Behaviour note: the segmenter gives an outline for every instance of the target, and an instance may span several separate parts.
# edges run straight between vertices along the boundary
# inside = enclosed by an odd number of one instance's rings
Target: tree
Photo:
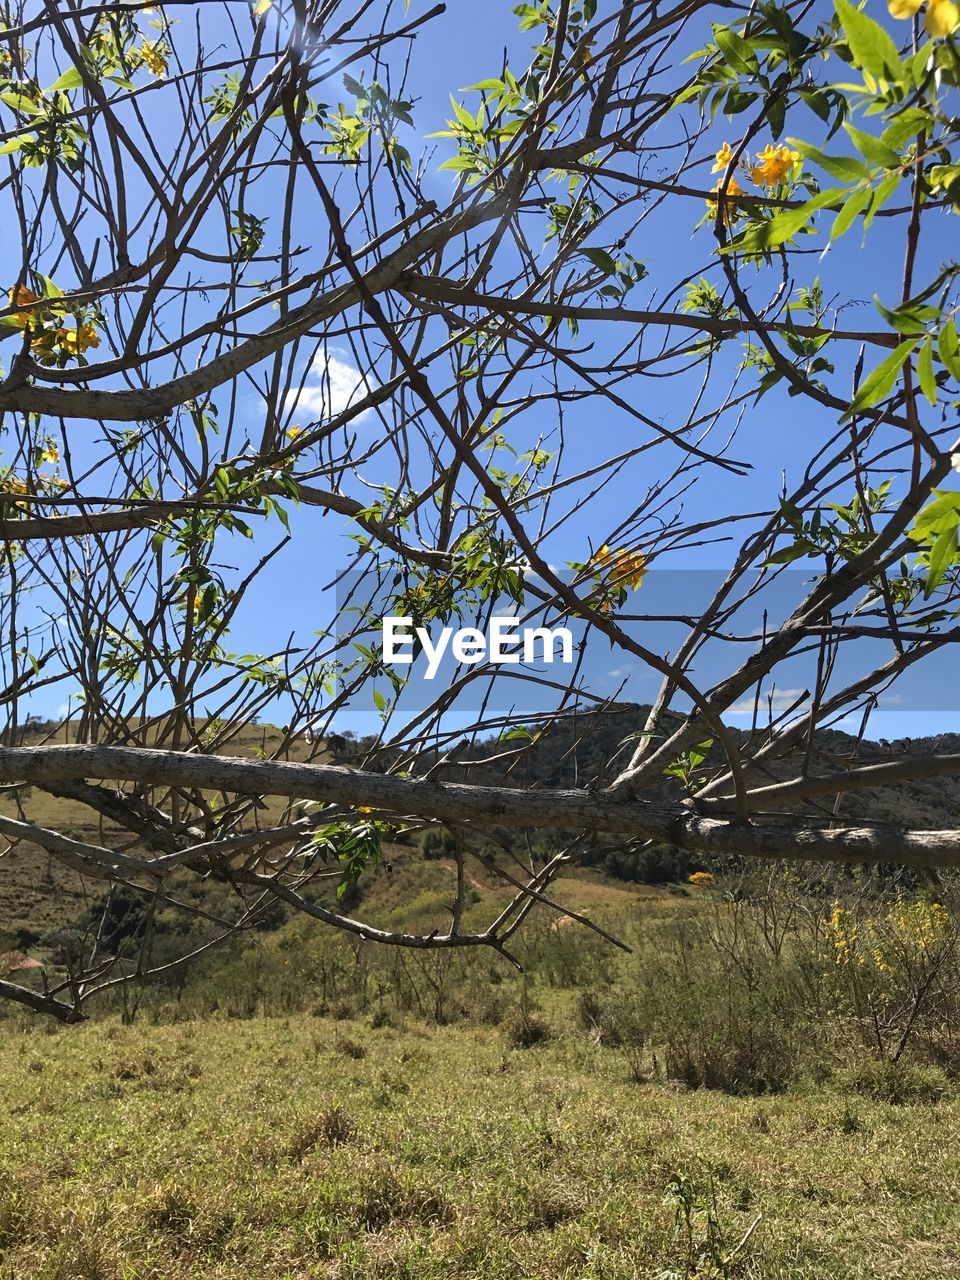
[[[892,6],[769,1],[752,7],[569,0],[482,8],[507,53],[468,89],[455,84],[446,128],[427,90],[469,9],[380,0],[39,4],[22,0],[6,12],[2,103],[6,372],[2,385],[3,662],[5,838],[36,845],[89,877],[169,903],[172,875],[223,880],[242,904],[221,933],[244,927],[276,900],[360,937],[419,949],[485,945],[501,952],[585,832],[726,854],[950,866],[960,860],[960,833],[841,823],[843,793],[958,773],[960,756],[941,754],[841,766],[825,757],[819,731],[853,714],[866,721],[883,690],[957,640],[959,493],[949,486],[960,380],[955,261],[943,262],[959,205],[957,9],[946,0]],[[579,656],[567,673],[464,662],[428,705],[410,703],[413,682],[384,662],[375,624],[388,612],[423,624],[488,618],[506,601],[528,621],[575,627]],[[449,928],[421,936],[388,933],[345,915],[321,888],[347,889],[376,861],[385,825],[453,829],[456,868]],[[582,677],[582,655],[597,644],[657,675],[660,692],[619,753],[568,789],[523,785],[523,767],[552,725],[617,706]],[[323,540],[329,582],[351,572],[338,624],[307,639],[274,630],[262,653],[240,652],[252,608],[269,629],[269,593],[286,563],[315,579]],[[645,643],[644,575],[716,543],[729,564],[708,600],[678,611],[678,644]],[[3,980],[0,995],[71,1021],[100,989],[150,972],[149,924],[136,966],[81,943],[64,979],[42,991]],[[467,859],[479,847],[517,892],[508,910],[477,934],[463,928]],[[378,709],[380,729],[349,766],[327,764],[323,741],[361,701]],[[565,832],[546,859],[489,858],[489,831],[495,827]],[[52,797],[81,806],[103,837],[81,840],[36,818]],[[773,685],[806,654],[815,677],[784,706]],[[743,635],[743,610],[787,593],[789,609]],[[237,744],[258,717],[285,725],[266,751]],[[762,463],[762,431],[791,456],[781,485]],[[59,729],[24,735],[25,717],[61,705]],[[746,698],[755,704],[750,732],[734,734],[728,718]],[[709,647],[727,665],[703,688],[697,665]],[[680,790],[672,800],[644,798],[668,776]]]

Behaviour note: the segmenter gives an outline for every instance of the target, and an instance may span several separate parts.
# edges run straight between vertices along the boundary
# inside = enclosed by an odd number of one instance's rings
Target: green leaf
[[[814,213],[825,206],[839,202],[848,193],[843,189],[831,189],[821,193],[804,203],[801,207],[784,211],[766,222],[749,228],[740,239],[725,247],[723,252],[749,251],[753,252],[775,247],[789,240],[807,224]]]
[[[17,137],[9,140],[0,147],[0,155],[15,153],[28,143],[35,141],[35,135],[21,135]]]
[[[935,52],[935,44],[934,40],[929,40],[914,54],[908,57],[907,68],[911,84],[917,88],[921,88],[926,82],[930,65]]]
[[[41,109],[34,99],[19,91],[5,91],[0,93],[0,101],[12,109],[26,114],[35,115],[39,114]]]
[[[940,333],[938,344],[938,353],[941,361],[952,376],[960,382],[960,341],[955,321],[952,317],[943,328]]]
[[[826,154],[816,147],[797,139],[789,138],[789,142],[801,155],[817,164],[833,177],[843,181],[859,181],[870,178],[870,171],[863,162],[853,157],[835,157]]]
[[[900,184],[903,175],[898,171],[890,171],[884,178],[876,190],[871,206],[864,219],[864,231],[869,229],[876,214],[890,198]]]
[[[955,524],[953,528],[945,528],[936,538],[929,554],[928,571],[924,592],[925,598],[929,598],[943,578],[947,570],[956,558],[957,546],[957,529]]]
[[[381,691],[375,689],[373,692],[373,700],[375,705],[378,710],[383,711],[387,708],[387,699]]]
[[[451,97],[451,103],[457,120],[467,132],[474,133],[479,131],[473,116]]]
[[[791,563],[812,553],[814,549],[810,544],[802,541],[797,541],[770,556],[766,562],[766,566],[783,565]]]
[[[858,215],[872,199],[873,193],[871,186],[864,186],[854,190],[845,202],[837,216],[832,227],[830,237],[831,243],[837,240],[849,230]]]
[[[63,73],[44,93],[49,94],[82,88],[84,84],[84,80],[79,68],[72,67]]]
[[[899,152],[886,145],[879,139],[856,128],[849,124],[844,124],[844,128],[851,138],[857,148],[870,163],[881,166],[885,169],[898,169],[902,161]]]
[[[445,161],[438,167],[442,170],[448,170],[470,172],[476,172],[478,168],[478,164],[476,158],[467,154],[461,153]]]
[[[878,402],[892,390],[903,367],[916,345],[914,338],[900,344],[867,378],[861,385],[849,408],[842,417],[843,421]]]
[[[916,108],[907,108],[898,114],[881,135],[881,142],[892,148],[898,149],[914,139],[924,130],[930,129],[936,123],[929,112]]]
[[[880,25],[847,0],[835,0],[835,8],[856,66],[880,79],[900,84],[906,83],[907,73],[891,37]]]
[[[757,56],[750,46],[739,34],[728,28],[720,26],[714,26],[714,36],[716,43],[728,66],[737,71],[755,75],[759,68]]]
[[[908,534],[912,540],[921,543],[933,543],[944,530],[955,530],[960,522],[960,492],[934,490],[935,496],[917,516]]]
[[[936,406],[938,399],[938,390],[933,367],[933,341],[930,337],[920,349],[917,365],[917,372],[922,391],[932,406]]]
[[[925,336],[928,324],[939,319],[940,312],[938,308],[914,302],[905,303],[891,311],[874,294],[874,302],[879,312],[896,331],[906,336],[917,337]]]
[[[219,594],[216,585],[211,583],[204,590],[202,594],[199,608],[197,612],[196,621],[198,625],[202,625],[212,616],[218,602]]]
[[[588,259],[592,264],[609,276],[616,274],[616,262],[609,252],[601,248],[587,248],[581,250],[582,255]]]

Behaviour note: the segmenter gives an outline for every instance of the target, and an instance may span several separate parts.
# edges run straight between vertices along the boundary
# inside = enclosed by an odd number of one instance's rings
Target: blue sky
[[[453,189],[453,176],[437,169],[450,143],[427,139],[449,116],[450,92],[475,109],[479,96],[458,92],[478,80],[499,73],[505,45],[514,70],[526,62],[529,37],[518,34],[510,4],[499,0],[450,0],[445,15],[427,25],[413,44],[409,96],[415,98],[415,129],[402,132],[402,140],[416,160],[425,149],[435,154],[426,167],[425,190],[442,204]],[[351,558],[350,527],[343,519],[303,508],[290,511],[294,540],[255,584],[237,619],[231,646],[238,652],[270,651],[284,646],[290,634],[306,636],[335,622],[336,598],[326,587]],[[826,437],[837,423],[829,412],[774,390],[746,413],[729,455],[751,461],[751,470],[743,478],[710,467],[701,472],[695,498],[687,500],[687,515],[698,520],[774,506],[783,475],[795,483],[812,452],[811,441]],[[827,291],[849,302],[843,324],[882,327],[871,294],[897,300],[903,230],[891,220],[875,223],[866,246],[861,248],[854,232],[822,262],[812,253],[797,270],[800,281],[822,275]],[[700,212],[688,202],[667,202],[626,247],[647,264],[650,274],[628,297],[629,306],[645,307],[681,276],[710,262],[709,228],[693,231]],[[895,737],[960,727],[960,709],[944,705],[944,689],[952,687],[950,658],[940,659],[878,710],[871,723],[871,736]],[[607,535],[599,520],[625,516],[648,481],[643,454],[607,490],[602,507],[577,510],[543,549],[551,564],[584,559]],[[734,543],[726,540],[659,559],[643,591],[630,600],[630,610],[656,612],[657,601],[691,600],[730,563]],[[565,425],[564,474],[572,474],[628,447],[637,439],[637,424],[606,402],[571,407]],[[604,696],[626,677],[622,697],[649,701],[659,680],[630,661],[611,658],[604,640],[589,655],[590,686]],[[699,374],[634,384],[644,414],[667,424],[680,417],[697,390]],[[325,356],[339,402],[363,383],[347,340],[332,339]],[[626,337],[621,326],[581,325],[581,340],[593,343],[593,364],[600,366]],[[219,557],[240,573],[269,543],[259,532],[252,545],[236,538],[224,541]],[[927,245],[917,276],[947,254],[957,225],[945,214]],[[517,446],[555,437],[556,423],[547,409],[528,414],[519,430]],[[309,249],[319,208],[305,185],[294,219],[294,238]],[[736,139],[738,122],[720,122],[694,176],[710,186],[711,151],[725,138]],[[636,623],[643,643],[668,650],[677,644],[677,629]],[[307,378],[307,393],[291,411],[291,421],[320,414],[318,380]],[[281,193],[264,187],[251,206],[277,220]],[[804,688],[803,664],[794,664],[776,677],[780,691]],[[249,388],[241,390],[241,408],[249,417],[251,439],[256,437],[258,398]],[[375,444],[380,423],[372,414],[357,426],[359,446]],[[318,86],[316,96],[326,102],[349,101],[337,79]],[[743,353],[730,343],[717,364],[731,378]],[[693,677],[705,685],[721,671],[706,655]],[[163,94],[156,94],[150,118],[162,147]],[[790,119],[788,134],[806,127],[815,139],[817,124],[810,113]],[[679,137],[680,122],[675,116],[662,125],[664,144]],[[226,27],[208,30],[205,42],[214,57],[217,35],[232,40]],[[358,709],[351,723],[363,729],[373,723],[372,713]],[[375,461],[365,473],[369,482],[385,479]],[[616,232],[615,218],[597,242],[608,245]],[[346,479],[343,488],[358,497],[369,491]],[[430,6],[411,0],[409,14],[413,18]],[[734,723],[748,722],[748,710],[733,710]],[[870,0],[869,11],[884,18],[885,6]],[[857,349],[851,344],[838,358],[852,360]],[[200,296],[191,308],[197,317],[205,312]],[[659,177],[654,156],[647,172]],[[824,17],[832,6],[814,6]],[[784,582],[797,581],[799,569]]]

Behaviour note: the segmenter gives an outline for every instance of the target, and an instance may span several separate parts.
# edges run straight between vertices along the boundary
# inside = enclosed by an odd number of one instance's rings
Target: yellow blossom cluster
[[[733,211],[733,206],[737,197],[745,194],[735,178],[731,177],[727,185],[726,194],[724,198],[724,221],[729,225],[735,215]],[[717,206],[717,198],[707,198],[707,206],[715,214]],[[714,191],[719,191],[719,183],[714,187]]]
[[[100,337],[92,323],[86,322],[73,329],[59,329],[58,333],[61,345],[68,354],[75,355],[80,355],[90,348],[99,347]]]
[[[156,78],[162,78],[166,76],[168,69],[167,58],[162,44],[158,41],[144,41],[139,51],[142,62]]]
[[[752,163],[747,156],[741,159],[740,168],[750,176],[752,182],[758,186],[773,189],[790,180],[794,175],[801,158],[799,153],[782,144],[775,146],[771,143],[758,153]],[[744,195],[744,191],[732,174],[726,188],[724,220],[729,223],[733,215],[733,206],[737,197]],[[712,173],[725,172],[733,160],[733,148],[729,142],[724,142],[716,154]],[[707,198],[707,207],[716,212],[717,198]],[[722,184],[721,178],[713,189],[716,193]]]
[[[9,324],[13,327],[30,333],[31,354],[42,360],[53,360],[59,355],[76,358],[89,349],[99,347],[100,337],[94,325],[89,322],[82,322],[72,329],[59,325],[50,328],[46,323],[53,309],[49,304],[49,300],[45,300],[25,286],[21,285],[10,290],[9,298],[12,305],[30,309],[15,312],[9,319]],[[46,301],[48,305],[35,305]]]
[[[927,0],[924,18],[924,26],[928,35],[935,39],[947,37],[960,26],[960,9],[954,0]],[[916,15],[923,5],[923,0],[888,0],[889,13],[896,19],[908,19]]]
[[[691,874],[688,878],[688,883],[695,887],[702,888],[712,887],[715,882],[715,877],[711,872],[699,871]]]
[[[901,898],[888,912],[888,922],[894,936],[901,945],[914,951],[927,952],[934,951],[944,939],[950,928],[950,918],[948,910],[937,902],[931,903],[921,900],[912,902]]]
[[[857,956],[857,945],[860,934],[860,929],[852,912],[843,908],[839,901],[835,901],[826,922],[825,931],[828,945],[832,951],[835,965],[839,967],[851,964]]]
[[[888,975],[917,959],[933,955],[948,941],[951,929],[951,915],[943,905],[921,899],[912,901],[901,897],[880,917],[869,916],[858,922],[853,913],[835,901],[825,924],[825,933],[829,952],[836,966],[872,967],[880,974]]]
[[[606,573],[612,585],[619,586],[628,586],[634,591],[639,590],[647,572],[646,557],[642,554],[621,549],[613,551],[605,543],[594,556],[594,562],[599,569]]]
[[[31,328],[43,319],[45,308],[32,306],[42,301],[40,297],[24,285],[20,285],[10,290],[9,297],[11,305],[22,307],[32,307],[29,311],[16,311],[8,322],[13,326],[22,330]]]
[[[773,188],[779,185],[792,174],[800,159],[800,154],[784,145],[775,146],[769,144],[755,157],[755,162],[750,168],[751,179],[756,185]]]

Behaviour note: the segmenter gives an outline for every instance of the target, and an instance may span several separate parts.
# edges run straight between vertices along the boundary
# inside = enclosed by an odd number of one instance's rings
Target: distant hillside
[[[488,757],[502,757],[491,764],[473,763],[468,767],[445,766],[442,777],[451,780],[490,783],[501,780],[517,786],[571,787],[608,783],[629,759],[638,741],[638,726],[644,726],[650,707],[628,704],[614,711],[579,715],[557,722],[531,745],[518,764],[503,760],[504,752],[525,745],[521,739],[488,740],[464,748],[456,758],[478,762]],[[837,807],[834,801],[798,806],[799,810],[819,817],[884,822],[919,828],[960,828],[960,777],[942,778],[906,784],[895,788],[844,795]],[[927,755],[960,753],[960,733],[885,741],[861,741],[840,731],[827,730],[816,733],[808,767],[811,774],[831,772],[847,767]],[[688,855],[663,846],[626,852],[621,841],[596,838],[583,853],[583,860],[621,878],[656,883],[680,880],[702,864]],[[763,780],[776,781],[799,775],[807,746],[765,766]],[[678,801],[686,795],[680,781],[666,776],[659,785],[643,793],[646,798]],[[724,754],[715,744],[707,755],[705,769],[723,768]],[[366,742],[353,742],[343,756],[346,762],[361,760]],[[535,838],[547,846],[557,843],[556,831],[543,831]],[[751,735],[746,731],[730,727],[734,741],[744,745]],[[661,727],[663,738],[679,721],[670,715]],[[508,840],[512,833],[502,832],[497,835]]]
[[[559,788],[608,783],[629,759],[638,742],[637,728],[645,723],[650,707],[632,704],[602,714],[587,714],[559,721],[534,743],[513,779],[518,785],[542,784]],[[842,811],[846,817],[862,817],[920,827],[954,827],[960,825],[960,778],[943,778],[884,791],[844,797]],[[931,755],[960,753],[960,733],[885,741],[859,741],[854,737],[833,729],[816,733],[808,772],[813,774],[831,772],[845,767]],[[765,772],[770,781],[797,776],[806,748],[775,761]],[[499,755],[518,742],[499,740],[485,742],[462,754],[475,760],[487,755]],[[657,799],[680,799],[684,793],[679,781],[665,777],[662,784],[643,794]],[[475,766],[459,775],[475,781],[487,781],[504,768],[500,765],[487,768]],[[708,754],[705,769],[723,767],[724,754],[716,744]],[[747,731],[729,727],[733,741],[743,746],[751,736]],[[679,721],[671,715],[656,737],[663,738]],[[444,772],[444,777],[453,777],[455,769]]]
[[[472,764],[445,767],[442,777],[479,783],[501,781],[518,786],[575,787],[610,780],[635,747],[637,728],[645,722],[648,707],[628,705],[607,713],[578,715],[557,723],[531,746],[519,763],[508,759],[484,764],[483,760],[525,745],[521,739],[487,740],[464,748],[460,756]],[[84,879],[43,852],[23,843],[0,857],[0,951],[31,946],[58,928],[84,918],[101,898],[102,887]],[[839,813],[844,820],[886,821],[921,828],[955,828],[960,826],[960,781],[960,777],[907,784],[894,789],[844,796]],[[621,880],[658,884],[682,881],[703,863],[663,845],[629,851],[618,838],[591,838],[577,845],[581,863]],[[827,731],[817,734],[811,771],[831,771],[855,762],[868,763],[941,753],[960,753],[960,734],[862,743],[845,733]],[[77,836],[109,844],[121,837],[107,825],[92,824],[89,812],[77,804],[35,794],[28,807],[32,818]],[[291,759],[331,759],[350,766],[360,763],[374,742],[346,734],[309,747],[299,738],[285,754]],[[238,754],[270,754],[281,747],[282,733],[272,726],[250,726],[236,734],[225,751]],[[491,833],[491,853],[502,841],[549,852],[563,835],[554,831],[525,833],[501,831]],[[645,795],[657,799],[680,799],[684,793],[677,779],[667,778]],[[802,761],[797,755],[775,762],[770,774],[775,778],[794,777]],[[203,888],[191,884],[190,891],[213,896],[226,891],[212,884]],[[708,755],[707,766],[723,767],[723,755],[715,746]],[[735,741],[742,742],[749,736],[742,730],[730,729]],[[404,853],[404,858],[418,856],[415,848]],[[832,805],[819,814],[832,813]]]

